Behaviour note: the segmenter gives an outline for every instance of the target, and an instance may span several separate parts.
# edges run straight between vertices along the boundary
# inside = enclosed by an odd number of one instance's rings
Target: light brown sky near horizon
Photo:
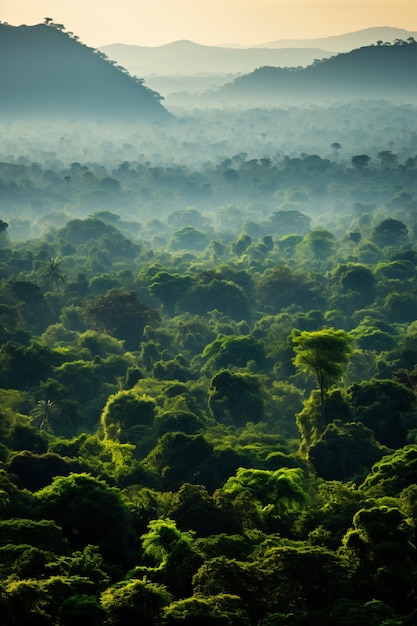
[[[55,22],[64,24],[67,29],[77,35],[88,45],[95,47],[115,43],[156,46],[180,39],[189,39],[198,43],[209,45],[230,44],[254,45],[280,39],[299,39],[325,37],[377,26],[390,26],[417,31],[417,0],[80,0],[0,0],[0,20],[14,25],[42,23],[44,17],[51,17]]]

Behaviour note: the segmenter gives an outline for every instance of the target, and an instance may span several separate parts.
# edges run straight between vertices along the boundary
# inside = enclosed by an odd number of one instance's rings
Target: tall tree
[[[342,376],[344,370],[344,366],[347,362],[352,349],[352,341],[348,333],[343,330],[336,330],[332,327],[317,331],[294,331],[292,337],[294,348],[296,355],[293,360],[296,367],[308,374],[313,374],[316,378],[320,395],[322,411],[323,410],[325,397],[328,389],[334,383]]]

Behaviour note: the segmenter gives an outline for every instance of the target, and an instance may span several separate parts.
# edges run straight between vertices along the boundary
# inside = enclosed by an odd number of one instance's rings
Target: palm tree
[[[56,406],[54,402],[50,400],[39,400],[34,408],[31,413],[32,417],[31,420],[32,424],[40,430],[45,430],[49,432],[53,432],[52,424],[54,416],[58,414],[59,410]]]
[[[61,287],[65,286],[66,279],[65,275],[60,271],[61,259],[57,255],[57,257],[44,259],[45,261],[41,269],[40,274],[41,281],[45,286],[49,288],[53,291],[59,291]]]

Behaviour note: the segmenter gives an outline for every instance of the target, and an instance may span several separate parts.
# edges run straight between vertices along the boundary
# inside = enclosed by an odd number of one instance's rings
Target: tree
[[[406,444],[408,432],[417,427],[416,399],[411,389],[398,382],[388,379],[373,379],[368,381],[364,381],[359,384],[355,384],[348,388],[347,395],[351,405],[353,414],[356,420],[361,422],[374,432],[377,441],[391,448],[400,448]]]
[[[194,533],[190,531],[180,531],[173,520],[167,519],[151,520],[148,526],[148,532],[141,536],[144,555],[151,558],[158,566],[155,572],[158,579],[163,581],[172,592],[178,597],[186,597],[192,593],[192,578],[202,563],[202,557],[195,548],[193,538]]]
[[[37,512],[40,518],[54,520],[62,529],[71,546],[77,550],[82,549],[89,544],[98,545],[103,556],[108,563],[118,564],[131,562],[133,557],[132,548],[135,544],[131,534],[133,530],[129,511],[120,493],[117,489],[110,487],[103,481],[84,473],[74,474],[67,476],[56,476],[51,484],[36,492]]]
[[[306,331],[293,331],[292,338],[296,355],[292,362],[302,371],[308,374],[312,374],[316,377],[321,400],[322,412],[324,409],[325,396],[330,386],[339,380],[344,371],[344,367],[347,362],[352,349],[352,341],[348,333],[342,330],[336,330],[333,328],[310,332]]]
[[[210,412],[217,421],[230,425],[231,424],[240,427],[244,426],[248,421],[256,423],[263,420],[264,414],[264,405],[261,393],[261,387],[259,379],[253,375],[233,373],[227,370],[223,370],[216,375],[212,380],[210,385],[209,406]]]
[[[106,438],[117,440],[123,443],[129,442],[134,442],[140,437],[143,432],[144,428],[151,426],[154,420],[155,407],[155,403],[154,399],[145,395],[138,393],[133,390],[122,390],[110,396],[107,401],[102,413],[101,422],[104,432]]]
[[[202,355],[207,361],[205,368],[209,370],[214,367],[217,368],[227,368],[231,366],[246,367],[249,362],[255,362],[259,368],[266,365],[266,360],[264,348],[260,341],[251,336],[241,335],[220,335],[216,340],[208,344],[203,351]]]
[[[235,320],[247,320],[249,317],[249,301],[242,287],[230,280],[220,280],[215,277],[207,282],[200,282],[191,286],[186,292],[183,297],[178,300],[177,306],[180,311],[186,311],[196,315],[205,315],[210,311],[217,310]]]
[[[103,296],[99,296],[91,303],[87,306],[86,313],[87,317],[98,330],[106,332],[119,339],[124,339],[127,350],[138,350],[145,326],[155,321],[159,320],[159,315],[139,300],[137,294],[133,291],[127,291],[115,288],[110,290]]]
[[[367,168],[370,160],[369,156],[365,154],[360,154],[362,155],[356,155],[351,158],[352,165],[356,170],[361,171],[366,168]]]
[[[232,530],[239,530],[236,526],[235,518],[228,519],[224,512],[217,506],[214,498],[210,496],[207,490],[204,486],[184,483],[174,496],[168,514],[174,520],[182,530],[193,530],[200,537],[204,537]]]
[[[378,159],[380,160],[381,168],[385,169],[389,169],[394,167],[397,165],[398,159],[398,155],[394,154],[393,154],[391,150],[383,150],[385,151],[380,151],[377,155]]]
[[[164,609],[162,622],[163,626],[192,626],[196,625],[201,626],[249,626],[250,623],[242,602],[238,596],[223,593],[215,596],[196,597],[195,596],[174,602]]]
[[[349,422],[345,424],[340,420],[335,420],[327,427],[316,443],[309,448],[309,459],[312,463],[318,475],[326,480],[339,480],[344,481],[356,479],[369,471],[373,464],[386,454],[389,450],[377,443],[372,431],[359,422]]]
[[[301,245],[305,246],[306,250],[311,253],[314,259],[321,260],[325,260],[335,252],[335,237],[329,230],[313,230],[306,234]]]
[[[149,288],[150,293],[160,301],[162,305],[166,310],[168,314],[173,315],[175,310],[175,306],[177,302],[185,293],[192,284],[192,278],[189,276],[182,276],[179,274],[172,274],[165,271],[160,271],[155,276],[152,283]]]
[[[342,558],[335,552],[320,546],[302,545],[295,546],[282,546],[274,547],[267,551],[261,563],[263,578],[263,584],[261,590],[261,597],[268,612],[273,611],[290,612],[304,619],[299,623],[310,624],[324,624],[328,616],[328,608],[340,595],[347,578],[347,570]]]
[[[48,399],[43,400],[39,400],[34,408],[31,413],[32,417],[32,424],[39,429],[43,429],[53,433],[53,426],[54,420],[59,414],[59,409],[52,400]]]
[[[268,230],[281,237],[287,235],[293,234],[303,235],[310,229],[311,223],[311,218],[297,210],[279,210],[274,212],[267,222],[268,226]]]
[[[42,285],[48,288],[53,291],[59,291],[65,285],[66,281],[65,275],[60,268],[62,261],[58,256],[51,258],[45,259],[44,263],[40,271],[39,277]]]
[[[154,471],[159,475],[161,488],[165,490],[177,490],[182,483],[187,482],[193,483],[196,482],[204,484],[204,476],[201,475],[201,465],[213,454],[213,448],[202,435],[187,435],[183,433],[175,432],[168,432],[160,438],[157,445],[149,454],[144,461],[146,467]]]
[[[7,233],[8,223],[7,223],[0,219],[0,248],[4,247],[8,244],[8,240]]]
[[[415,480],[417,469],[417,445],[407,445],[395,451],[391,454],[385,456],[373,466],[371,471],[362,484],[361,488],[365,493],[371,495],[397,496],[403,491],[415,484]]]
[[[106,613],[95,596],[84,594],[77,594],[69,597],[62,603],[58,613],[58,623],[62,626],[83,626],[88,624],[90,626],[101,626]]]
[[[267,470],[239,468],[236,473],[236,475],[229,478],[222,489],[227,493],[238,494],[246,491],[252,494],[255,500],[260,506],[264,512],[271,512],[278,516],[284,515],[287,511],[304,507],[307,497],[303,487],[303,471],[299,468],[281,468],[275,471]]]
[[[220,556],[205,561],[193,578],[194,592],[195,596],[215,596],[219,594],[228,594],[239,597],[243,602],[245,608],[252,619],[252,623],[258,623],[262,613],[262,590],[264,582],[264,574],[259,563],[240,561]]]
[[[400,246],[404,244],[408,241],[408,230],[406,225],[400,220],[393,218],[387,218],[378,224],[374,229],[372,233],[372,240],[380,247],[397,245],[395,246]]]
[[[313,283],[308,275],[297,271],[293,271],[288,265],[281,265],[265,271],[258,282],[257,287],[258,296],[262,305],[274,311],[279,311],[292,305],[297,305],[301,307],[311,309],[316,303],[320,301],[320,296],[315,292]]]
[[[101,605],[107,616],[107,623],[112,626],[136,626],[136,624],[140,624],[144,626],[154,626],[161,614],[162,608],[170,603],[172,597],[165,587],[146,580],[132,579],[134,580],[122,581],[105,590],[101,595],[100,599]]]
[[[8,471],[12,473],[15,477],[15,481],[19,488],[34,491],[38,490],[50,484],[54,476],[66,476],[73,472],[82,471],[82,466],[77,460],[73,459],[63,458],[57,454],[49,452],[42,454],[35,454],[26,449],[13,455],[8,464]]]
[[[359,296],[361,299],[361,304],[368,304],[372,302],[375,296],[375,290],[377,282],[372,270],[363,265],[356,263],[339,264],[332,273],[334,277],[338,282],[341,288],[346,292],[353,291],[356,297]]]
[[[376,506],[371,508],[359,510],[353,517],[353,528],[348,531],[343,539],[343,551],[353,565],[355,586],[361,597],[370,600],[374,598],[388,603],[391,607],[402,612],[412,609],[415,605],[416,582],[417,568],[415,563],[416,547],[413,542],[414,534],[414,528],[406,519],[403,513],[397,508],[385,506]]]
[[[184,227],[174,232],[171,239],[170,245],[173,250],[179,250],[183,249],[192,250],[204,250],[209,242],[208,236],[204,233],[191,226],[184,226]]]

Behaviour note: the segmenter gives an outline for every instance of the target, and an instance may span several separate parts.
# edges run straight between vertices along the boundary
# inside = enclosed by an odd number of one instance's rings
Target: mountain
[[[141,80],[133,78],[125,70],[109,62],[102,53],[82,44],[72,34],[64,32],[62,25],[48,24],[16,27],[0,23],[0,82],[1,86],[0,113],[1,117],[48,117],[95,118],[110,117],[116,120],[129,118],[146,119],[161,119],[169,115],[161,104],[159,95],[146,87]]]
[[[417,82],[416,78],[417,58],[417,42],[398,42],[394,45],[379,45],[364,47],[317,62],[305,68],[297,69],[269,67],[260,68],[249,74],[238,78],[217,91],[214,95],[223,102],[245,102],[259,105],[287,101],[310,102],[324,99],[341,100],[360,98],[377,98],[413,101],[417,100]]]
[[[308,39],[284,39],[265,43],[254,46],[256,48],[270,48],[274,49],[289,48],[319,48],[323,50],[339,52],[346,52],[358,48],[374,44],[379,41],[386,42],[393,42],[397,39],[407,40],[410,36],[417,39],[417,31],[409,31],[401,28],[385,27],[372,27],[362,30],[324,38]]]
[[[120,44],[116,44],[100,47],[101,51],[125,67],[133,74],[148,76],[155,74],[159,76],[185,76],[211,74],[246,73],[264,65],[286,66],[291,67],[308,65],[315,59],[320,59],[329,56],[329,52],[311,47],[304,49],[287,49],[231,48],[201,45],[187,40],[183,40],[156,47],[150,47]]]

